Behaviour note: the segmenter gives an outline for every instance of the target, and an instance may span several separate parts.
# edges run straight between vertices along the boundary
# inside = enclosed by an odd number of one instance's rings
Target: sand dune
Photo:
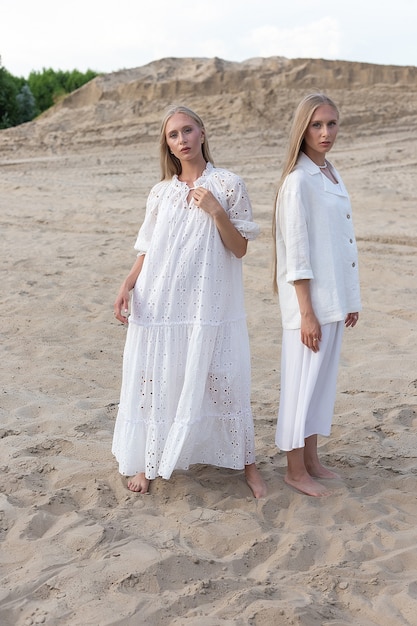
[[[417,160],[417,69],[319,60],[268,58],[232,63],[217,59],[166,59],[141,67],[97,78],[32,123],[0,132],[1,285],[2,389],[0,439],[0,522],[1,554],[0,623],[5,626],[40,624],[82,626],[277,626],[295,624],[305,626],[397,626],[417,623],[417,477],[417,340],[416,285],[417,219],[414,191]],[[112,305],[119,283],[134,259],[133,247],[150,186],[159,179],[157,137],[161,113],[170,102],[184,102],[197,110],[206,122],[216,163],[234,170],[245,178],[262,232],[244,260],[246,300],[252,352],[253,382],[252,393],[259,464],[270,494],[259,502],[251,498],[242,474],[201,465],[175,474],[170,481],[156,480],[148,497],[132,495],[119,475],[110,448],[120,384],[125,329],[113,321]],[[323,459],[341,474],[333,495],[321,501],[293,492],[282,481],[286,459],[273,445],[279,393],[280,321],[278,304],[271,291],[271,210],[293,106],[304,93],[318,89],[327,91],[341,107],[342,127],[331,159],[341,171],[352,198],[359,249],[364,310],[357,328],[345,333],[332,436],[320,441]]]

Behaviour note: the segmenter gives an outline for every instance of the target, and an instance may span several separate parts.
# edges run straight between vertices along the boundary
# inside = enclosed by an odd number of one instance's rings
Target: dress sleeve
[[[281,188],[278,199],[278,209],[277,213],[278,225],[285,247],[286,265],[287,270],[286,275],[287,282],[292,283],[297,280],[308,279],[314,278],[310,260],[310,246],[308,228],[308,213],[306,208],[301,180],[296,176],[289,175]]]
[[[157,219],[158,211],[160,202],[169,183],[162,181],[153,187],[150,192],[147,200],[145,218],[139,230],[135,244],[134,249],[138,252],[138,256],[143,255],[147,253],[151,242]]]
[[[244,181],[236,175],[232,175],[226,186],[227,211],[229,218],[232,223],[242,236],[248,240],[253,240],[259,235],[260,229],[259,225],[253,221],[252,207]]]

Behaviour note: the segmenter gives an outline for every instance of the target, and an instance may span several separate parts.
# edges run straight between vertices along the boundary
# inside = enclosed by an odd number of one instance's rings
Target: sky
[[[0,63],[13,75],[27,78],[30,72],[51,68],[55,70],[92,70],[105,73],[138,67],[165,57],[217,57],[230,61],[242,61],[255,57],[319,58],[363,62],[387,65],[417,65],[417,0],[341,0],[66,0],[0,0]]]

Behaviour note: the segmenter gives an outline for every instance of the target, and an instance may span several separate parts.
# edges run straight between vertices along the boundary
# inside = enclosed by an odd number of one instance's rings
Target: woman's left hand
[[[204,187],[197,187],[194,191],[193,196],[195,206],[202,209],[213,219],[225,247],[233,253],[237,258],[241,258],[246,254],[247,248],[247,241],[234,226],[230,220],[225,210],[212,193]]]
[[[358,321],[359,317],[359,313],[357,312],[353,312],[355,313],[348,313],[345,319],[345,326],[348,327],[354,327]]]
[[[193,196],[195,205],[202,209],[213,217],[220,211],[224,212],[223,208],[210,191],[203,187],[197,187],[194,191]]]

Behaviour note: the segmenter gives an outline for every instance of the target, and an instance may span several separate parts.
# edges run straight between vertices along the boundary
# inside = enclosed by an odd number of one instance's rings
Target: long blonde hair
[[[166,139],[166,127],[169,120],[175,113],[181,113],[186,115],[193,119],[198,126],[204,131],[204,141],[202,144],[202,153],[206,163],[210,162],[214,165],[210,152],[207,135],[202,119],[193,111],[187,107],[182,105],[174,105],[166,112],[161,124],[160,133],[160,158],[161,180],[171,179],[175,174],[179,176],[182,172],[181,162],[170,152]]]
[[[298,105],[295,111],[290,131],[288,145],[283,167],[274,203],[272,225],[272,232],[274,244],[273,247],[274,256],[273,261],[273,289],[276,294],[277,290],[277,266],[276,241],[276,218],[277,202],[280,191],[285,179],[294,169],[303,146],[304,142],[304,138],[312,117],[317,108],[322,105],[329,105],[339,114],[337,107],[333,101],[326,95],[321,93],[313,93],[304,97]]]

